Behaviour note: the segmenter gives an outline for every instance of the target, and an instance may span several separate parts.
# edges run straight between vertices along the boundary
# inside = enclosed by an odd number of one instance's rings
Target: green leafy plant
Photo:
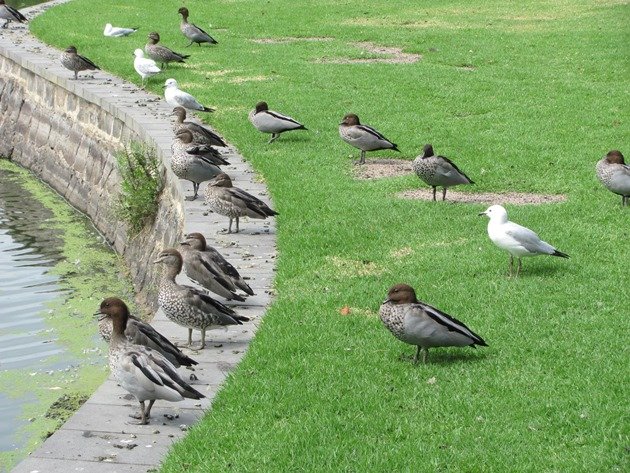
[[[130,232],[134,235],[138,233],[148,224],[152,223],[158,208],[158,200],[164,185],[161,169],[161,163],[156,153],[155,149],[143,143],[133,142],[129,147],[124,149],[116,155],[119,171],[121,175],[121,189],[116,210],[118,216],[128,224]]]

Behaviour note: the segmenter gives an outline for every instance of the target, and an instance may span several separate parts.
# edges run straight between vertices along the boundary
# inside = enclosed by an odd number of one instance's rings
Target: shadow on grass
[[[437,349],[430,349],[427,358],[426,365],[448,365],[462,363],[469,363],[481,361],[487,358],[489,354],[482,351],[483,347],[480,349],[474,349],[455,351],[448,351]],[[400,355],[399,360],[413,365],[413,354],[407,354],[405,353]],[[417,365],[418,366],[423,366],[421,359],[419,359]]]
[[[558,273],[562,273],[567,271],[567,266],[560,264],[553,264],[553,261],[546,264],[529,265],[528,268],[524,266],[519,274],[518,278],[524,278],[528,276],[550,276],[555,275]],[[561,260],[562,258],[553,258],[556,259]],[[560,261],[556,262],[559,263],[563,263]]]

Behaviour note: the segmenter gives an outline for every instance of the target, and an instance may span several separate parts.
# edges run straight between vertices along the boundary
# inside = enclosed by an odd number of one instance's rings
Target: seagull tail
[[[569,258],[569,255],[564,253],[557,250],[555,250],[554,253],[550,254],[553,256],[565,258]]]

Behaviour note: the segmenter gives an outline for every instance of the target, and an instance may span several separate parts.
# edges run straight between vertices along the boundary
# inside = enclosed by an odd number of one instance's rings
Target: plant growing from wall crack
[[[118,167],[121,177],[121,187],[116,210],[117,216],[126,222],[132,235],[136,235],[147,225],[152,223],[157,213],[159,198],[164,186],[161,162],[157,156],[155,149],[143,143],[132,142],[130,146],[123,149],[116,156]]]

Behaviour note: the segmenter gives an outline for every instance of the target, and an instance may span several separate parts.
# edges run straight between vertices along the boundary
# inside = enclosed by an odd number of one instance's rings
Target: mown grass
[[[628,144],[627,5],[619,1],[444,2],[380,1],[360,2],[188,1],[192,22],[209,29],[220,45],[188,48],[178,30],[177,1],[108,2],[77,0],[36,19],[30,27],[43,39],[62,48],[72,44],[104,68],[138,83],[131,56],[150,30],[159,30],[164,44],[193,54],[185,67],[173,66],[150,86],[157,94],[168,76],[216,110],[208,119],[264,175],[279,213],[277,295],[247,355],[216,398],[212,412],[172,449],[163,471],[603,471],[627,469],[628,429],[627,409],[628,257],[629,213],[594,178],[594,163],[608,150]],[[519,280],[507,279],[507,257],[486,238],[486,221],[476,215],[484,206],[399,200],[395,193],[422,185],[414,175],[371,182],[354,181],[350,157],[359,154],[338,139],[337,124],[350,111],[398,143],[403,158],[412,158],[430,141],[437,152],[450,156],[478,183],[466,191],[513,191],[567,194],[566,204],[508,207],[512,219],[537,230],[542,237],[573,257],[569,261],[542,257],[527,261]],[[460,318],[487,340],[489,349],[434,349],[427,366],[413,366],[398,355],[414,351],[387,334],[375,314],[390,285],[404,281],[416,287],[420,298]],[[286,134],[271,145],[248,124],[246,114],[259,99],[303,122],[311,131]],[[321,58],[371,58],[352,44],[361,41],[399,47],[424,57],[416,64],[327,64]],[[143,27],[137,36],[118,40],[100,36],[104,23]],[[330,40],[259,44],[252,39],[319,36]],[[346,304],[352,309],[348,317],[339,314]],[[80,28],[67,27],[80,15]]]

